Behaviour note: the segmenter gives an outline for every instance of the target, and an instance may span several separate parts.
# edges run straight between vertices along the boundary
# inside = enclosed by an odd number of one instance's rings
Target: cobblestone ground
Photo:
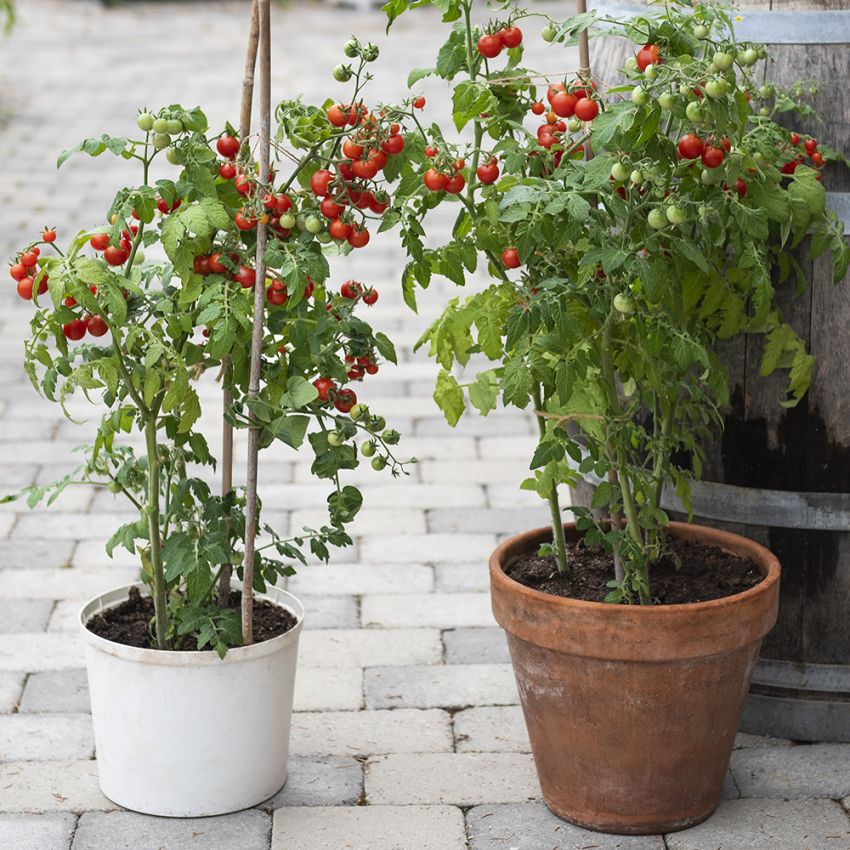
[[[448,429],[430,399],[434,368],[411,347],[450,289],[434,285],[416,317],[402,306],[397,284],[402,257],[387,237],[336,268],[340,281],[353,275],[381,288],[375,323],[398,341],[402,362],[371,381],[367,400],[405,434],[403,448],[421,460],[407,481],[395,483],[368,470],[363,475],[367,509],[355,527],[356,543],[329,566],[305,569],[290,584],[309,610],[298,675],[290,777],[286,790],[259,809],[208,820],[166,820],[117,810],[98,790],[81,646],[72,632],[81,600],[135,577],[131,557],[105,558],[103,544],[125,511],[109,495],[82,488],[66,494],[49,513],[8,504],[0,509],[0,847],[4,850],[341,850],[509,850],[658,850],[850,850],[850,745],[806,745],[740,736],[727,786],[726,801],[708,823],[677,835],[626,839],[584,832],[553,818],[541,802],[503,638],[491,619],[485,561],[498,538],[548,521],[536,499],[518,491],[533,440],[529,418],[501,412]],[[90,134],[127,132],[139,105],[202,103],[214,126],[237,111],[246,11],[245,2],[131,3],[110,10],[87,0],[22,0],[20,26],[0,47],[0,143],[6,159],[0,175],[0,253],[7,255],[46,224],[58,224],[65,233],[100,220],[116,187],[135,179],[127,164],[110,158],[72,160],[57,177],[53,164],[58,151]],[[385,45],[382,15],[292,3],[275,11],[275,95],[334,96],[328,72],[345,37],[353,30],[382,44],[384,57],[372,96],[387,99],[403,95],[403,69],[431,64],[438,43],[423,25],[427,11],[399,23],[393,42]],[[72,450],[91,429],[92,412],[76,402],[71,409],[90,423],[77,427],[34,396],[21,371],[21,343],[30,311],[7,286],[0,319],[0,491],[53,478],[73,465]],[[262,496],[280,532],[311,522],[324,501],[324,488],[311,482],[304,459],[272,449],[260,474]],[[539,66],[575,68],[574,55],[550,57]],[[439,109],[439,85],[424,83],[431,109]],[[210,382],[201,391],[210,402],[217,391]],[[207,423],[212,440],[219,425],[212,415]]]

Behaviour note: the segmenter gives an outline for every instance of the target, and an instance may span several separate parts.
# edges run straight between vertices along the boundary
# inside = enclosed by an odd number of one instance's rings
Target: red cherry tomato
[[[50,243],[54,242],[57,238],[57,234],[55,230],[51,229],[45,229],[42,235],[43,241]]]
[[[100,315],[87,315],[84,320],[87,332],[94,337],[100,337],[106,334],[108,330],[108,325]]]
[[[483,184],[488,185],[494,183],[499,177],[499,170],[498,165],[494,162],[479,165],[476,171],[477,179]]]
[[[216,147],[219,154],[229,159],[233,159],[238,154],[240,147],[239,141],[235,137],[228,135],[224,135],[217,140]]]
[[[701,138],[694,134],[690,133],[682,136],[678,143],[678,153],[680,159],[695,159],[701,156],[704,148],[704,144]]]
[[[318,196],[325,196],[329,194],[329,187],[333,179],[333,174],[329,171],[325,169],[320,169],[313,174],[310,180],[310,187],[314,194]]]
[[[72,321],[62,326],[63,333],[66,338],[72,341],[77,341],[83,338],[86,332],[86,324],[83,319],[73,319]]]
[[[646,44],[636,53],[636,60],[639,70],[644,71],[650,64],[661,64],[662,60],[660,56],[660,51],[657,45],[653,44]]]
[[[579,100],[578,96],[562,91],[555,93],[551,99],[550,104],[553,112],[560,117],[572,117],[576,111],[576,106]]]
[[[480,37],[477,43],[477,48],[480,54],[487,58],[494,58],[500,54],[503,45],[501,39],[498,35],[487,34]]]
[[[239,230],[246,231],[254,229],[257,224],[257,219],[253,214],[249,215],[246,215],[242,212],[237,212],[234,218],[234,223]]]
[[[10,275],[14,280],[19,281],[23,280],[27,275],[27,270],[25,266],[21,263],[14,263],[10,268]]]
[[[32,293],[34,282],[32,277],[26,276],[18,281],[16,289],[19,296],[25,300],[32,300]]]
[[[104,258],[109,265],[116,266],[123,265],[129,257],[129,250],[124,246],[114,246],[110,245],[104,252]]]
[[[210,274],[210,257],[207,255],[200,255],[195,257],[193,264],[193,268],[196,273],[205,276]]]
[[[340,219],[335,219],[330,222],[328,230],[332,238],[340,241],[348,239],[351,234],[352,230],[351,224],[345,222]]]
[[[599,107],[598,102],[589,98],[580,98],[575,105],[575,116],[581,120],[588,122],[594,120],[597,116],[599,112]]]
[[[348,280],[340,287],[340,295],[344,298],[351,300],[356,300],[363,289],[362,283],[352,280]]]
[[[376,303],[378,299],[378,291],[375,289],[370,287],[363,295],[363,300],[366,304],[370,306]]]
[[[327,112],[327,117],[330,124],[335,127],[340,128],[345,126],[348,121],[348,113],[340,105],[332,105]]]
[[[396,155],[402,152],[405,145],[405,141],[403,137],[399,135],[392,135],[383,142],[381,147],[384,152],[389,155]]]
[[[517,249],[514,247],[510,247],[503,250],[501,257],[503,265],[507,268],[513,269],[517,268],[521,265]]]
[[[364,227],[359,228],[353,229],[347,238],[348,243],[354,248],[361,248],[368,244],[370,237],[369,231]]]
[[[517,26],[509,26],[511,27],[506,27],[499,31],[498,35],[504,48],[513,48],[517,47],[521,44],[523,36],[522,32]]]
[[[364,151],[364,147],[350,139],[349,139],[344,142],[342,149],[344,156],[351,160],[359,160],[363,155]]]
[[[719,167],[723,163],[725,156],[723,149],[718,147],[705,146],[702,152],[701,157],[703,163],[707,168],[712,169]]]
[[[34,250],[31,249],[22,253],[20,259],[20,263],[24,266],[28,268],[35,266],[38,260],[38,253]]]
[[[426,100],[424,96],[419,96],[414,98],[412,102],[413,107],[417,109],[422,109],[426,104]]]
[[[348,389],[343,389],[338,392],[335,400],[334,401],[334,406],[340,413],[348,413],[357,402],[357,397],[355,391]]]
[[[327,377],[321,377],[313,381],[313,385],[317,389],[319,401],[327,402],[329,398],[329,393],[335,389],[336,385],[334,381]]]
[[[256,274],[255,270],[244,265],[240,265],[233,277],[235,281],[239,282],[242,288],[247,289],[252,288],[256,281]]]
[[[209,272],[216,274],[223,274],[228,271],[227,266],[220,262],[221,254],[219,253],[214,253],[209,257],[208,262]]]
[[[432,191],[441,191],[445,189],[449,181],[448,176],[431,167],[423,174],[423,181],[426,187]]]

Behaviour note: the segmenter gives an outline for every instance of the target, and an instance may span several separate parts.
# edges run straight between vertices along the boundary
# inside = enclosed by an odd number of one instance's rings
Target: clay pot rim
[[[575,606],[588,614],[593,613],[614,617],[628,613],[629,617],[657,618],[675,616],[679,617],[736,606],[769,592],[779,581],[781,572],[779,560],[770,550],[745,537],[721,530],[697,524],[671,521],[667,530],[674,536],[692,540],[703,545],[715,546],[740,557],[746,557],[760,569],[763,577],[761,581],[745,591],[711,600],[698,602],[643,605],[622,605],[563,597],[530,588],[511,578],[504,572],[502,564],[509,551],[520,549],[543,538],[552,538],[552,526],[545,526],[515,535],[502,542],[492,553],[489,560],[489,569],[492,581],[502,585],[506,591],[520,594],[532,603],[549,606],[560,606],[565,609]],[[578,533],[575,522],[564,523],[564,531]]]

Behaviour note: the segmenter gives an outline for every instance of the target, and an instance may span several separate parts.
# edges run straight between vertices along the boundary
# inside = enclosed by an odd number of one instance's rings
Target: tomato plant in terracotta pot
[[[38,392],[70,414],[75,392],[104,409],[80,468],[54,484],[24,490],[30,506],[77,483],[104,488],[128,501],[139,515],[113,533],[106,550],[123,547],[140,558],[140,582],[96,597],[82,611],[101,784],[107,796],[128,808],[168,816],[210,815],[252,806],[275,794],[285,780],[298,637],[304,616],[299,601],[274,585],[310,557],[327,562],[331,547],[351,544],[346,527],[361,510],[362,494],[343,477],[366,457],[377,472],[400,475],[405,467],[395,454],[400,435],[357,396],[382,364],[396,360],[392,342],[364,319],[379,293],[367,283],[331,280],[329,257],[367,244],[364,216],[381,217],[380,168],[370,176],[366,214],[360,205],[332,217],[325,200],[347,205],[354,188],[327,171],[343,160],[340,147],[354,130],[332,126],[323,108],[283,104],[277,150],[292,163],[283,177],[260,167],[252,155],[253,137],[238,138],[231,126],[212,134],[202,111],[175,105],[139,113],[135,138],[90,138],[60,156],[59,166],[74,152],[118,155],[139,168],[141,182],[118,191],[102,222],[65,240],[62,228],[49,227],[12,259],[9,271],[20,297],[33,303],[34,311],[24,367]],[[251,427],[262,449],[279,442],[298,452],[310,447],[313,475],[328,482],[327,522],[283,537],[249,510],[250,490],[239,486],[218,496],[208,481],[217,463],[201,424],[201,402],[195,381],[218,374],[228,393],[227,421],[236,428]],[[357,46],[359,65],[349,124],[382,144],[401,131],[357,101],[367,51]],[[261,278],[256,270],[259,229],[266,237]],[[326,222],[344,219],[347,232],[335,241]],[[265,314],[259,327],[253,315],[252,294],[258,294]],[[257,359],[250,357],[255,330],[260,331]],[[222,736],[221,718],[240,720]],[[252,366],[259,366],[258,388],[251,391]],[[309,151],[295,153],[308,132]]]
[[[494,614],[506,630],[544,798],[552,811],[586,827],[624,833],[655,833],[684,828],[705,818],[717,807],[755,656],[776,615],[779,563],[769,551],[741,537],[670,520],[660,505],[661,490],[669,486],[688,505],[689,482],[700,473],[701,441],[719,422],[728,383],[712,346],[738,334],[761,334],[765,341],[761,373],[788,370],[786,404],[793,405],[807,389],[812,360],[775,305],[774,290],[801,276],[789,250],[811,233],[813,252],[832,251],[839,280],[849,257],[836,217],[825,209],[819,170],[833,152],[796,138],[774,120],[778,112],[809,109],[786,92],[760,88],[751,73],[764,48],[736,42],[731,17],[717,7],[668,4],[624,25],[591,11],[560,22],[544,19],[542,35],[550,43],[581,42],[582,68],[548,79],[522,66],[523,26],[544,16],[504,4],[497,20],[475,25],[472,0],[435,2],[451,28],[434,67],[412,71],[410,85],[433,73],[451,82],[455,129],[472,131],[455,143],[438,126],[421,127],[402,167],[402,187],[385,224],[398,224],[411,260],[402,277],[408,301],[438,273],[460,283],[483,262],[494,282],[469,298],[452,300],[422,338],[441,367],[434,398],[453,425],[470,405],[486,416],[500,402],[535,414],[540,434],[523,487],[537,492],[551,507],[552,525],[508,540],[493,553],[490,566]],[[635,56],[623,71],[629,84],[615,90],[591,75],[587,59],[587,30],[613,31],[635,42]],[[598,478],[592,509],[573,507],[576,523],[564,523],[559,492],[587,473]],[[426,247],[424,217],[444,202],[458,209],[450,243]],[[457,369],[484,357],[493,365],[459,381]],[[391,21],[420,3],[393,0],[386,7]]]

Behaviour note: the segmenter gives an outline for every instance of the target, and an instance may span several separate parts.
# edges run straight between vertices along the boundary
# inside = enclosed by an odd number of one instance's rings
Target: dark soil
[[[676,604],[700,602],[737,594],[754,586],[762,580],[762,575],[752,562],[716,548],[670,537],[667,551],[649,570],[649,582],[653,601],[659,604]],[[614,576],[613,557],[600,547],[587,547],[579,542],[567,545],[571,571],[565,576],[559,575],[555,556],[540,557],[536,553],[518,556],[506,566],[505,573],[517,582],[539,591],[576,600],[602,602],[610,590],[606,585]]]
[[[149,649],[156,649],[151,636],[151,625],[154,615],[153,599],[141,595],[138,588],[131,588],[127,600],[92,617],[87,624],[87,628],[96,635],[119,644]],[[291,612],[268,601],[256,599],[254,603],[253,630],[255,644],[264,642],[287,632],[296,625],[297,620]],[[171,648],[183,651],[197,651],[196,640],[189,635],[181,646]],[[230,594],[230,608],[238,611],[241,603],[241,592],[235,591]]]

